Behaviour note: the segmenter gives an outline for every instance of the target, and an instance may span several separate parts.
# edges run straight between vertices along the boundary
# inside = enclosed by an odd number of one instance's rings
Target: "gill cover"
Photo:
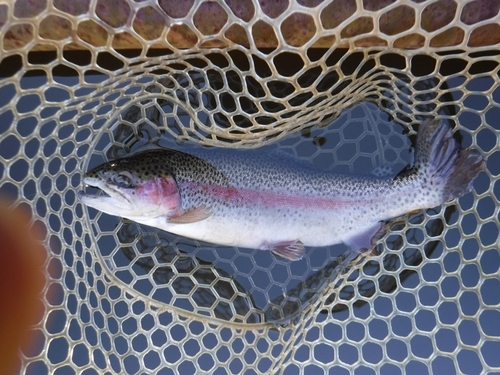
[[[136,220],[153,218],[160,216],[168,217],[178,212],[181,206],[181,197],[174,177],[166,170],[134,155],[130,157],[103,164],[87,172],[83,180],[85,185],[97,188],[105,194],[91,194],[79,191],[79,198],[84,204],[106,213]]]

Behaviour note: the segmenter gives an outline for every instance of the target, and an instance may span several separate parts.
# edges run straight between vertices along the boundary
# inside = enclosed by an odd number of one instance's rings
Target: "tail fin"
[[[426,178],[428,184],[442,187],[442,201],[445,202],[463,195],[472,189],[472,183],[475,178],[483,168],[483,160],[482,156],[478,151],[469,149],[461,149],[458,141],[454,138],[450,128],[448,125],[438,120],[431,120],[427,119],[420,126],[417,137],[415,170]]]

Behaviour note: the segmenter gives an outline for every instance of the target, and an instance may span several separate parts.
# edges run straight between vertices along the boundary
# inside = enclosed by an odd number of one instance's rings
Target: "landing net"
[[[494,1],[337,1],[305,0],[273,2],[245,1],[205,2],[56,0],[35,2],[0,2],[0,192],[15,196],[15,205],[29,208],[34,225],[45,228],[48,282],[42,297],[45,314],[33,331],[40,344],[21,353],[23,374],[183,374],[376,374],[486,374],[500,371],[499,187],[500,153],[499,3]],[[486,170],[475,180],[473,192],[444,206],[409,215],[389,223],[375,253],[353,259],[343,245],[308,249],[300,262],[288,262],[263,251],[215,246],[182,238],[84,207],[76,197],[84,170],[123,156],[148,143],[180,149],[199,147],[249,148],[264,152],[277,149],[309,163],[341,173],[366,173],[385,165],[396,173],[412,161],[412,146],[419,123],[432,116],[449,122],[463,146],[477,148],[486,160]]]

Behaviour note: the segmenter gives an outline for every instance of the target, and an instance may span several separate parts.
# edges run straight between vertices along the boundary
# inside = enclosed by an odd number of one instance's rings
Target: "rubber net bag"
[[[382,0],[212,1],[51,0],[35,1],[0,1],[0,193],[15,196],[15,205],[30,209],[33,225],[45,228],[47,286],[40,297],[44,313],[33,330],[38,344],[20,353],[22,374],[268,374],[485,374],[500,372],[499,188],[500,161],[499,6],[498,1],[400,1]],[[278,150],[304,162],[341,173],[368,173],[381,166],[395,175],[412,161],[416,130],[426,117],[448,122],[463,146],[479,149],[487,165],[475,181],[472,192],[443,206],[411,214],[386,223],[387,230],[372,253],[353,258],[344,245],[306,249],[306,256],[299,262],[286,261],[264,251],[217,246],[190,240],[87,208],[77,199],[83,172],[104,162],[125,156],[148,143],[182,150],[202,147],[245,148],[261,152]]]

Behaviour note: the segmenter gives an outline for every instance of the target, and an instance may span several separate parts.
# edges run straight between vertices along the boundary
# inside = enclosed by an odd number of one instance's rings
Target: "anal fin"
[[[167,221],[170,223],[179,224],[183,224],[192,223],[204,220],[212,215],[208,208],[204,207],[198,207],[187,211],[179,215],[168,218]]]
[[[271,252],[280,257],[293,261],[299,260],[303,257],[304,253],[304,246],[302,242],[298,240],[294,240],[292,241],[284,241],[276,243],[266,243],[265,247],[271,250]]]
[[[384,229],[384,225],[382,222],[378,222],[368,227],[362,232],[343,240],[343,242],[356,252],[360,253],[369,250],[373,249],[378,238]]]

